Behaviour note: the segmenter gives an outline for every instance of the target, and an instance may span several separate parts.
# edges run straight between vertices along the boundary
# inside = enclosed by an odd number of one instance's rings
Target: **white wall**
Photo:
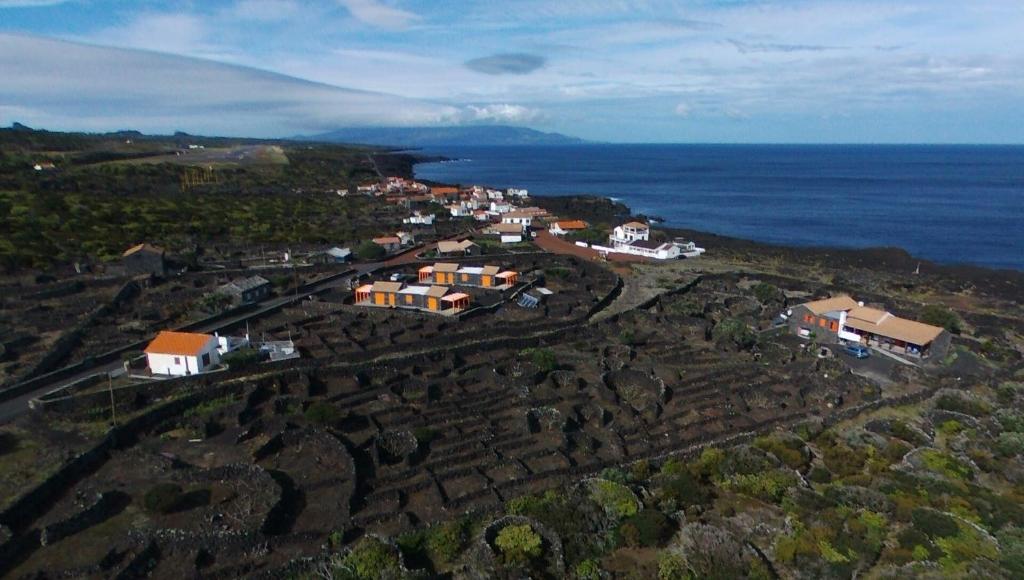
[[[165,354],[147,353],[148,365],[153,374],[158,374],[176,376],[183,376],[187,374],[195,374],[206,371],[211,367],[219,364],[220,359],[217,349],[217,340],[212,337],[199,356],[188,356]],[[210,365],[201,366],[201,357],[202,353],[210,353]]]

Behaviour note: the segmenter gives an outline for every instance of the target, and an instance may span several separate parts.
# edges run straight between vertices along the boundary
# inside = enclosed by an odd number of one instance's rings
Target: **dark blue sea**
[[[894,246],[939,263],[968,263],[991,267],[1024,270],[1024,146],[601,145],[543,146],[448,147],[424,151],[460,161],[416,165],[416,177],[444,182],[527,188],[532,195],[596,194],[620,199],[635,212],[664,218],[667,225],[782,245],[852,247]]]

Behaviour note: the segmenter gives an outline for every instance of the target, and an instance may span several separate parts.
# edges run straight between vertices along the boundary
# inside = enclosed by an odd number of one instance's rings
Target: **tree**
[[[542,537],[534,531],[529,524],[507,526],[498,533],[495,543],[508,562],[514,564],[524,563],[540,556],[542,552]]]
[[[364,241],[356,248],[356,255],[360,260],[369,261],[375,261],[383,258],[386,254],[385,248],[371,241]]]
[[[921,312],[920,320],[925,323],[941,327],[954,334],[960,334],[962,330],[961,323],[959,316],[951,310],[941,305],[933,304],[925,307]]]

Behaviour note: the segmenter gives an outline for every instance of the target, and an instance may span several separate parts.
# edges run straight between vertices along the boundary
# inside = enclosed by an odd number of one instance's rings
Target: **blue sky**
[[[675,0],[503,0],[248,0],[153,2],[145,0],[0,0],[0,123],[93,131],[129,128],[146,131],[259,136],[308,134],[346,126],[391,125],[514,124],[612,142],[893,142],[1024,143],[1024,3],[1019,0]]]

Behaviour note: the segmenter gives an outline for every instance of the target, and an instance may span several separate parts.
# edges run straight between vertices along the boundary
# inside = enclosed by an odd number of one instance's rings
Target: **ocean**
[[[431,148],[422,153],[449,157],[459,161],[416,165],[416,177],[443,182],[526,188],[533,195],[593,194],[619,199],[637,213],[663,218],[666,225],[770,243],[798,246],[865,247],[894,246],[939,263],[967,263],[989,267],[1024,270],[1024,146],[728,145],[576,145],[568,146],[515,146]]]

